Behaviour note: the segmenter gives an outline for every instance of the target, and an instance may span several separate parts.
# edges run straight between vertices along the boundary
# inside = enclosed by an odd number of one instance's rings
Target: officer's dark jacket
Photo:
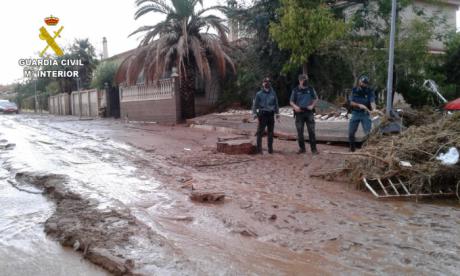
[[[254,115],[258,113],[258,111],[262,111],[275,112],[273,113],[279,114],[279,109],[278,100],[277,96],[275,92],[271,87],[268,92],[263,89],[257,92],[253,102],[252,112]]]
[[[318,98],[316,92],[313,87],[309,86],[303,89],[298,86],[294,88],[292,92],[290,97],[290,101],[293,102],[298,106],[303,109],[305,109],[312,104],[314,100]]]
[[[354,87],[352,90],[351,96],[350,97],[350,101],[358,104],[362,104],[371,109],[371,103],[374,103],[375,101],[374,91],[368,87]],[[363,110],[355,107],[352,109],[355,111],[361,111]]]

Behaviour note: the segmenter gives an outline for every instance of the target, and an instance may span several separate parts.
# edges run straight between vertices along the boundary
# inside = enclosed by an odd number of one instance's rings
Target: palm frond
[[[205,13],[206,12],[216,10],[221,12],[225,14],[228,12],[229,12],[229,8],[225,6],[219,5],[216,5],[212,6],[202,9],[195,13],[196,16],[199,16]]]
[[[228,39],[227,34],[229,31],[228,27],[223,24],[224,21],[220,18],[216,16],[212,15],[207,15],[209,16],[202,17],[201,20],[207,25],[215,29],[218,33],[220,38],[224,44],[228,44]]]
[[[138,7],[146,3],[151,3],[157,5],[161,7],[166,11],[169,13],[173,12],[174,11],[173,8],[164,1],[162,0],[136,0],[136,6],[138,6]]]
[[[230,56],[231,48],[227,36],[229,31],[223,19],[215,15],[205,13],[211,11],[219,11],[227,13],[227,7],[218,5],[203,8],[203,0],[136,0],[137,10],[135,14],[136,19],[148,13],[167,15],[164,19],[155,25],[142,26],[135,30],[130,36],[141,33],[143,34],[138,51],[123,62],[117,75],[117,79],[126,81],[130,83],[135,83],[139,74],[143,73],[146,82],[151,82],[161,77],[175,65],[184,79],[188,79],[187,74],[194,74],[194,69],[198,76],[204,79],[211,79],[212,72],[211,68],[216,70],[220,75],[224,75],[228,67],[235,71],[235,66]],[[208,33],[209,28],[216,30],[217,34]]]
[[[155,12],[164,14],[168,15],[168,11],[164,9],[160,6],[155,4],[148,4],[150,5],[145,5],[139,8],[135,13],[135,18],[136,20],[142,16],[150,12]]]
[[[203,1],[201,0],[193,0],[192,3],[193,7],[197,6],[195,5],[199,3],[202,7],[203,5]]]
[[[140,44],[140,46],[144,46],[146,45],[155,39],[157,35],[159,35],[163,33],[168,33],[170,27],[169,22],[165,21],[155,24],[151,31],[148,32],[141,41]],[[132,35],[135,33],[131,34]]]
[[[202,77],[204,76],[203,54],[204,50],[201,46],[201,42],[199,40],[196,36],[192,36],[191,38],[190,36],[190,52],[192,52],[193,56],[194,57],[196,66],[198,70],[198,74]]]
[[[214,35],[203,35],[202,37],[202,41],[203,41],[206,49],[208,50],[217,66],[220,75],[225,75],[226,67],[225,54],[221,46],[221,45],[220,41],[218,37]]]
[[[138,33],[143,32],[149,31],[155,28],[156,28],[157,25],[149,25],[147,26],[142,26],[137,29],[133,32],[128,35],[128,37],[130,37]]]

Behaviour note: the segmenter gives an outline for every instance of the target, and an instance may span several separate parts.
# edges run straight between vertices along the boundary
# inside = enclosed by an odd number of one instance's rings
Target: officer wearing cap
[[[277,95],[271,86],[269,78],[264,78],[262,85],[262,89],[256,93],[253,103],[252,112],[253,116],[258,119],[257,140],[257,153],[262,153],[262,136],[266,127],[268,136],[267,140],[268,144],[268,153],[273,154],[273,142],[274,126],[275,122],[274,118],[276,113],[277,120],[279,118],[279,108]]]
[[[369,78],[365,75],[361,75],[358,80],[357,86],[353,88],[350,98],[350,103],[352,110],[351,115],[352,113],[351,119],[349,123],[349,137],[350,149],[352,152],[356,150],[355,143],[355,135],[360,123],[361,123],[365,134],[367,135],[370,133],[372,126],[372,122],[370,116],[370,111],[375,109],[375,100],[374,91],[369,87]]]
[[[293,89],[290,99],[290,105],[294,108],[295,122],[297,132],[299,149],[298,154],[306,153],[305,145],[304,132],[304,126],[306,123],[308,132],[311,150],[313,154],[318,154],[316,143],[315,128],[314,111],[318,98],[315,89],[308,84],[308,76],[304,74],[298,76],[299,85]]]

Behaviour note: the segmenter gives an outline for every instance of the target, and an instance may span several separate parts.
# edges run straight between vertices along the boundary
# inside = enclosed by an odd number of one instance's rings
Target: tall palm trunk
[[[187,119],[195,117],[195,73],[191,65],[187,65],[186,74],[181,74],[180,90],[181,102],[181,107],[182,119]]]
[[[302,74],[307,75],[308,75],[308,60],[306,63],[305,61],[302,67]]]

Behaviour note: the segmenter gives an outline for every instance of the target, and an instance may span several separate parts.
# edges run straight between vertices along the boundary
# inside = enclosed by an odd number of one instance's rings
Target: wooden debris
[[[371,134],[368,140],[359,152],[349,153],[327,152],[331,154],[339,154],[348,156],[344,163],[344,170],[349,180],[355,182],[358,188],[364,188],[363,179],[378,179],[389,182],[390,191],[394,190],[390,183],[396,178],[401,179],[410,194],[420,195],[431,194],[455,192],[460,181],[460,163],[452,165],[445,165],[435,158],[441,153],[452,147],[460,149],[460,113],[442,118],[432,124],[423,125],[418,127],[411,127],[397,135],[383,135],[377,132]],[[409,162],[411,166],[401,166],[401,161]],[[377,181],[378,187],[384,191],[379,182]]]
[[[249,139],[241,139],[239,140],[233,140],[221,141],[217,142],[217,152],[219,152],[229,154],[253,154],[256,152],[256,148]]]
[[[248,137],[243,135],[229,135],[227,136],[220,136],[217,138],[218,142],[221,142],[235,140],[247,140]]]
[[[286,133],[277,131],[274,132],[274,137],[275,137],[282,140],[294,141],[297,140],[297,135],[293,134]]]
[[[205,203],[210,203],[223,202],[225,198],[225,194],[222,192],[218,192],[200,191],[196,191],[196,190],[191,193],[190,198],[193,201]]]

